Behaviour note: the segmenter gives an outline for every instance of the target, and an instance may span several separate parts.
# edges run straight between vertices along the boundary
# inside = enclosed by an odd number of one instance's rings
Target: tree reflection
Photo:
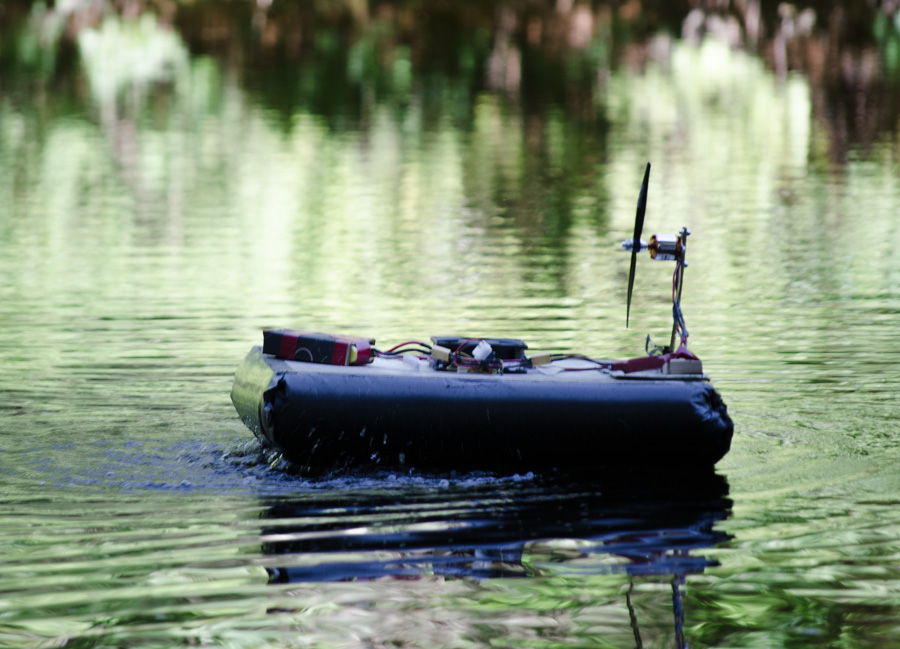
[[[290,115],[302,110],[365,128],[372,102],[402,107],[410,101],[413,88],[425,102],[427,119],[440,119],[445,105],[433,99],[453,94],[454,118],[470,124],[477,95],[484,91],[500,93],[532,119],[545,120],[553,106],[563,107],[570,119],[587,124],[601,122],[605,80],[613,69],[656,61],[664,65],[667,53],[658,36],[668,35],[694,41],[711,37],[757,54],[780,78],[797,70],[810,79],[815,117],[829,131],[831,161],[843,162],[852,146],[866,149],[897,128],[900,45],[897,2],[767,2],[760,0],[658,2],[653,0],[614,2],[539,1],[522,3],[464,1],[455,3],[375,2],[356,0],[329,3],[231,2],[169,3],[137,0],[120,4],[88,2],[60,3],[53,7],[21,2],[5,2],[0,69],[41,70],[45,79],[67,72],[75,44],[85,29],[98,29],[111,11],[130,21],[152,12],[162,27],[177,30],[193,56],[211,55],[261,101],[279,111],[290,129]]]

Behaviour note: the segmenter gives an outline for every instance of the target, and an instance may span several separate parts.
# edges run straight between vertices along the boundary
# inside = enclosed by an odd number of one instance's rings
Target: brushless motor
[[[683,244],[681,239],[678,235],[670,234],[654,234],[651,238],[648,247],[651,258],[657,260],[663,261],[668,260],[675,260],[681,258],[683,253]]]

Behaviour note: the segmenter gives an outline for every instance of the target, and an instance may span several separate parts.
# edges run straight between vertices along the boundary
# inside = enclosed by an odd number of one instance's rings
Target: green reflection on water
[[[706,39],[695,45],[659,33],[645,44],[599,7],[588,42],[554,49],[550,38],[457,14],[442,44],[423,51],[401,19],[374,18],[356,31],[330,23],[269,61],[263,28],[245,43],[248,60],[197,41],[157,17],[107,17],[65,40],[66,18],[37,6],[14,38],[3,37],[3,92],[0,96],[0,424],[4,493],[0,582],[0,638],[8,645],[170,646],[175,642],[247,646],[343,646],[388,641],[417,646],[635,646],[625,575],[604,573],[602,561],[534,555],[530,580],[472,582],[428,577],[413,581],[267,586],[254,488],[272,478],[251,459],[235,459],[247,437],[227,402],[231,371],[264,326],[291,325],[372,335],[387,342],[445,332],[523,337],[536,349],[575,350],[614,356],[639,354],[645,333],[667,335],[669,267],[643,263],[637,279],[631,331],[622,326],[627,259],[615,249],[629,233],[643,164],[654,162],[647,222],[650,231],[692,227],[685,301],[692,346],[703,357],[739,425],[733,451],[718,467],[728,478],[735,504],[731,519],[718,524],[735,538],[703,553],[722,564],[686,578],[686,634],[692,646],[884,646],[897,636],[896,408],[900,291],[896,123],[859,143],[841,129],[897,112],[868,104],[845,120],[830,86],[808,69],[777,75],[764,58]],[[646,646],[672,646],[671,592],[664,578],[637,579],[631,598]],[[889,88],[897,30],[876,23]],[[530,17],[547,33],[559,23]]]

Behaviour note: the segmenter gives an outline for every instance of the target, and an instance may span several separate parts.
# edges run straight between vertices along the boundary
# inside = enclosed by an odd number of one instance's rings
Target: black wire
[[[592,363],[598,366],[599,369],[607,369],[612,365],[608,362],[600,361],[581,354],[572,354],[556,353],[551,355],[551,361],[557,361],[569,359],[583,360],[583,361]],[[598,368],[565,368],[567,371],[592,370]]]
[[[383,352],[377,349],[374,349],[376,356],[384,356],[386,357],[399,356],[405,353],[413,352],[414,353],[419,353],[430,356],[431,350],[423,348],[410,347],[408,348],[402,348],[389,352]]]

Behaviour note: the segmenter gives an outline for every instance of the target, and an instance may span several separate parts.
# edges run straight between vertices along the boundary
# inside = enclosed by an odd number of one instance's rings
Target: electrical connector
[[[450,358],[451,350],[447,348],[437,345],[433,345],[431,351],[431,356],[432,358],[440,361],[449,362]]]
[[[537,367],[543,365],[549,364],[551,361],[551,353],[542,353],[540,354],[536,354],[530,357],[529,361],[530,360],[533,367]]]
[[[411,354],[403,354],[403,364],[408,367],[415,370],[419,371],[425,369],[429,366],[427,361],[419,358]]]
[[[492,354],[493,350],[492,346],[484,340],[481,340],[471,353],[474,359],[480,362],[485,360]]]

